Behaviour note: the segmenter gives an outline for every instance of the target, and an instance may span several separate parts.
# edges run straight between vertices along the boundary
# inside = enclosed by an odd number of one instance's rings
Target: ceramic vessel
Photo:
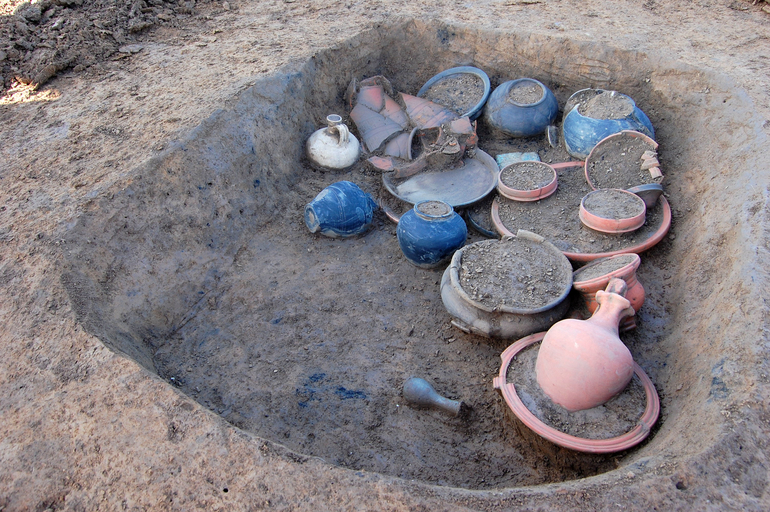
[[[402,251],[407,260],[421,268],[435,268],[445,263],[451,258],[455,251],[464,245],[467,237],[467,228],[464,221],[448,203],[436,200],[420,201],[410,210],[400,217],[397,228],[397,237]]]
[[[535,367],[537,381],[542,390],[552,401],[570,411],[589,409],[601,405],[622,391],[629,383],[634,373],[634,363],[631,353],[619,338],[618,324],[623,318],[635,314],[631,304],[624,296],[627,286],[622,279],[612,279],[605,290],[596,292],[596,299],[599,305],[592,317],[587,320],[566,319],[559,322],[549,329],[542,341]]]
[[[330,185],[323,190],[305,207],[304,216],[305,222],[309,230],[313,233],[318,232],[327,237],[348,237],[362,234],[370,227],[377,205],[370,195],[361,190],[356,184],[348,181],[340,181]]]
[[[530,346],[542,341],[546,333],[540,332],[521,339],[509,346],[501,355],[502,362],[499,373],[493,380],[493,387],[499,390],[510,409],[523,424],[542,437],[562,447],[581,452],[599,454],[607,454],[626,450],[638,444],[648,437],[659,416],[660,408],[659,397],[651,380],[639,365],[634,364],[634,373],[641,383],[645,392],[646,406],[637,423],[631,430],[615,437],[604,439],[592,439],[570,435],[544,423],[523,403],[513,383],[507,381],[510,364],[519,354]]]
[[[540,82],[531,78],[521,78],[516,80],[507,81],[500,85],[491,93],[483,112],[484,121],[491,127],[511,137],[529,137],[545,133],[548,126],[552,124],[558,113],[558,103],[552,92]],[[539,99],[531,103],[521,103],[514,101],[511,97],[512,90],[524,85],[530,85],[540,89],[542,94]]]
[[[618,144],[623,145],[634,139],[642,140],[653,151],[658,148],[658,144],[652,138],[645,134],[634,130],[624,130],[618,133],[613,134],[599,141],[591,150],[584,164],[584,171],[588,184],[592,189],[609,188],[600,186],[602,181],[600,176],[612,168],[604,159],[608,151],[604,151],[607,147],[612,148],[611,144]],[[663,176],[660,167],[656,167],[645,171],[655,172],[658,177],[653,183],[647,184],[640,178],[635,170],[626,169],[622,170],[614,169],[613,172],[622,172],[624,177],[631,186],[625,189],[644,198],[639,192],[654,193],[654,202],[652,195],[649,199],[654,205],[663,190],[661,183]],[[641,164],[638,170],[642,169]],[[646,205],[649,200],[645,200]]]
[[[589,193],[582,198],[579,210],[579,218],[584,225],[594,230],[611,234],[617,234],[630,232],[639,228],[644,224],[646,215],[646,205],[642,198],[637,195],[627,191],[618,189],[600,189]],[[613,206],[623,206],[624,212],[621,216],[606,214],[606,207]]]
[[[412,125],[422,130],[438,127],[447,122],[450,122],[460,117],[441,105],[423,98],[403,93],[399,93],[399,97],[406,110],[406,113]]]
[[[479,101],[465,112],[459,112],[458,115],[462,116],[466,116],[473,120],[477,119],[481,114],[483,108],[489,97],[491,89],[491,85],[487,74],[482,70],[478,68],[469,66],[462,66],[445,70],[439,73],[426,82],[416,95],[422,98],[434,84],[446,78],[461,75],[471,75],[479,78],[483,85],[483,93]]]
[[[648,210],[655,206],[663,192],[663,188],[661,184],[652,183],[650,184],[641,185],[629,188],[627,190],[641,197],[645,204]]]
[[[403,396],[405,400],[416,407],[425,408],[433,408],[441,410],[453,416],[457,416],[461,410],[462,402],[446,398],[438,394],[432,386],[424,379],[416,377],[411,377],[404,383],[403,390]]]
[[[557,190],[557,174],[554,168],[544,162],[534,161],[522,161],[506,165],[500,172],[498,176],[497,189],[500,194],[509,199],[517,201],[528,202],[536,201],[550,196]],[[537,186],[527,189],[520,189],[507,185],[503,180],[505,172],[516,172],[516,169],[525,166],[530,166],[532,165],[537,166],[543,169],[550,177],[548,181],[541,186]]]
[[[347,127],[342,121],[342,117],[335,114],[327,115],[327,127],[316,131],[311,135],[306,144],[307,157],[315,166],[327,169],[338,170],[345,169],[355,164],[360,156],[360,145],[358,139],[350,133]]]
[[[603,139],[613,134],[626,130],[634,130],[642,133],[654,139],[654,129],[649,119],[643,111],[637,107],[633,99],[618,92],[598,89],[584,89],[573,94],[565,105],[562,132],[566,150],[571,156],[581,159],[585,159],[596,144]],[[606,92],[617,94],[631,103],[630,113],[620,118],[614,119],[597,119],[581,114],[582,106],[596,96]]]
[[[558,256],[559,266],[555,271],[558,275],[565,275],[564,286],[561,294],[543,307],[519,308],[504,305],[492,307],[472,298],[464,289],[460,281],[460,276],[463,254],[470,246],[466,246],[455,252],[450,264],[443,274],[441,284],[441,296],[445,307],[453,318],[452,324],[464,331],[495,339],[515,339],[548,328],[566,315],[569,307],[569,295],[572,285],[572,267],[566,257],[554,246],[538,235],[520,229],[515,237],[506,237],[496,243],[539,244],[548,251]]]
[[[665,196],[661,195],[659,199],[660,205],[655,207],[660,209],[661,217],[655,226],[653,232],[643,237],[635,238],[632,244],[617,250],[602,252],[579,252],[574,249],[563,250],[564,255],[572,261],[586,263],[600,258],[629,253],[641,253],[651,248],[661,241],[668,232],[671,225],[672,217],[671,208]],[[500,214],[500,202],[499,197],[495,197],[492,202],[490,215],[492,224],[497,233],[502,236],[513,236],[512,232],[504,223]],[[564,239],[569,242],[569,237]]]
[[[595,260],[574,272],[573,277],[573,288],[580,293],[586,304],[588,311],[593,314],[597,308],[596,293],[606,288],[612,278],[619,278],[624,280],[627,286],[625,297],[637,313],[640,309],[645,300],[645,291],[643,286],[637,278],[636,272],[641,262],[640,257],[636,254],[623,254]],[[635,315],[624,318],[620,325],[620,331],[636,328]]]

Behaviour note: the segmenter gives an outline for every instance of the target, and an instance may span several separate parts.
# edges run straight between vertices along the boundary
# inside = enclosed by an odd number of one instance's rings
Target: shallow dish
[[[602,139],[593,149],[585,160],[584,169],[586,180],[592,189],[617,188],[631,191],[636,193],[636,187],[648,185],[656,185],[662,189],[663,176],[656,158],[658,145],[654,140],[643,133],[631,130],[625,130]],[[655,167],[648,169],[642,169],[643,154],[648,151],[654,155]]]
[[[387,190],[396,197],[408,203],[413,204],[427,200],[439,200],[447,203],[455,208],[472,204],[486,197],[495,187],[497,183],[498,166],[491,156],[480,150],[476,150],[474,156],[464,158],[460,166],[450,169],[431,172],[422,172],[404,179],[397,179],[386,173],[382,175],[383,183]]]
[[[449,69],[439,73],[426,82],[416,95],[421,98],[426,98],[447,108],[455,112],[461,116],[467,116],[472,120],[477,119],[481,114],[483,108],[489,97],[491,90],[491,85],[487,74],[482,70],[478,68],[469,66],[462,66]],[[461,112],[451,107],[457,102],[461,103],[469,98],[462,98],[466,91],[461,91],[459,95],[461,97],[455,100],[440,93],[433,95],[429,94],[430,89],[446,79],[451,79],[464,76],[463,75],[475,77],[482,82],[482,94],[478,100],[474,98],[471,100],[472,106],[465,105],[466,108],[460,108]]]
[[[652,382],[640,366],[634,362],[634,372],[644,388],[646,403],[645,409],[634,428],[622,435],[604,439],[590,439],[571,435],[547,425],[531,412],[520,398],[514,385],[506,381],[508,369],[515,356],[533,344],[541,342],[546,333],[540,332],[526,337],[519,340],[507,348],[501,355],[502,362],[499,375],[493,379],[494,388],[499,390],[507,404],[519,420],[537,434],[550,441],[560,446],[577,451],[589,453],[612,453],[622,451],[637,445],[649,436],[651,429],[657,421],[660,410],[660,403],[658,395]]]

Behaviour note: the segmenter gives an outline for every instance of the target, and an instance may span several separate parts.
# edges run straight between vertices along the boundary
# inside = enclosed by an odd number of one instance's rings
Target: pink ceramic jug
[[[623,318],[635,314],[631,304],[624,296],[627,289],[626,283],[622,279],[612,278],[604,291],[596,292],[596,299],[599,305],[592,317],[587,320],[566,319],[556,323],[548,331],[543,339],[538,354],[535,368],[537,381],[542,390],[556,403],[570,411],[589,409],[604,403],[623,390],[629,383],[634,373],[634,363],[631,353],[618,336],[618,325]]]

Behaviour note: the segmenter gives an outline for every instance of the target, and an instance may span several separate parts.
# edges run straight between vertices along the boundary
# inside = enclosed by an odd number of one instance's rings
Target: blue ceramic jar
[[[401,250],[408,261],[421,268],[435,268],[447,262],[457,249],[461,248],[465,243],[467,236],[467,228],[464,221],[448,203],[436,200],[420,201],[400,218],[397,228],[397,236]]]
[[[654,130],[651,122],[644,112],[637,107],[633,99],[621,93],[596,89],[584,89],[573,94],[566,103],[562,129],[566,150],[571,156],[584,160],[598,143],[605,138],[625,130],[637,131],[654,139]],[[581,107],[600,94],[611,94],[628,104],[627,114],[615,119],[598,119],[581,114]]]
[[[323,235],[330,237],[349,237],[364,233],[370,226],[373,219],[373,215],[378,206],[371,196],[363,191],[354,183],[347,181],[340,181],[330,185],[323,190],[305,207],[304,216],[307,227],[313,233],[319,232]]]
[[[558,102],[551,90],[540,82],[531,78],[522,78],[515,80],[507,81],[497,87],[491,94],[484,109],[483,117],[486,123],[493,128],[512,137],[529,137],[545,133],[547,127],[552,124],[558,113]],[[517,89],[525,88],[540,92],[539,99],[535,98],[532,102],[526,103],[517,101],[515,94]]]

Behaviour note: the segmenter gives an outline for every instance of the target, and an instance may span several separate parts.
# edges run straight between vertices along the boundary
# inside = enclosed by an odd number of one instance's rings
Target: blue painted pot
[[[625,130],[631,130],[640,132],[654,139],[654,130],[651,122],[644,112],[636,106],[635,102],[629,97],[620,93],[614,93],[624,98],[632,104],[633,108],[632,112],[623,118],[615,119],[597,119],[580,114],[581,106],[597,95],[606,91],[599,89],[586,89],[577,92],[571,96],[565,107],[565,115],[563,120],[562,129],[566,150],[571,156],[584,160],[602,139]]]
[[[309,230],[313,233],[320,232],[323,236],[334,237],[349,237],[364,233],[371,225],[374,213],[378,206],[371,196],[363,191],[354,183],[347,181],[340,181],[330,185],[324,189],[305,207],[304,216],[305,222]]]
[[[483,94],[480,100],[466,112],[459,114],[462,116],[466,116],[473,120],[477,119],[481,114],[482,109],[489,98],[491,87],[490,81],[487,74],[482,70],[478,68],[469,66],[462,66],[446,70],[436,75],[426,82],[416,95],[422,99],[431,86],[443,79],[455,75],[469,74],[477,76],[483,82]]]
[[[531,78],[521,78],[516,80],[507,81],[497,87],[491,94],[484,109],[484,121],[493,128],[512,137],[530,137],[544,133],[547,127],[552,124],[558,113],[558,103],[553,93],[543,83]],[[541,89],[542,94],[539,100],[528,104],[515,102],[510,96],[513,89],[523,85],[533,85]]]
[[[437,200],[419,201],[412,209],[401,216],[397,228],[397,237],[402,251],[407,260],[421,268],[435,268],[449,261],[456,250],[464,246],[467,236],[467,228],[464,221],[449,204]]]

